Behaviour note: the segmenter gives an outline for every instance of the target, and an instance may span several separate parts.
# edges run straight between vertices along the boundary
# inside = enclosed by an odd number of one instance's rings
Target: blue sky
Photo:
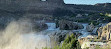
[[[105,2],[111,3],[111,0],[64,0],[65,3],[72,4],[90,4],[103,3],[107,3]]]

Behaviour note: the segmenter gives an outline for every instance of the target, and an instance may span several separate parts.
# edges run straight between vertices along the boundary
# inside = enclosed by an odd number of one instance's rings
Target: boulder
[[[93,24],[91,22],[91,24],[86,26],[86,30],[89,32],[92,32],[94,29],[95,28]]]
[[[65,40],[67,37],[67,35],[71,35],[73,33],[76,38],[77,36],[77,34],[75,32],[71,31],[61,30],[63,31],[57,31],[53,33],[50,34],[50,37],[53,37],[55,40],[57,44],[61,44],[61,42]]]
[[[65,32],[56,32],[56,35],[54,35],[56,41],[60,42],[59,43],[65,39],[67,33]]]
[[[77,23],[78,29],[83,29],[85,27],[81,24]]]
[[[85,27],[83,25],[76,22],[73,22],[65,20],[62,20],[58,21],[58,26],[60,29],[61,30],[72,30],[83,29]]]
[[[70,34],[69,31],[61,30],[63,31],[57,31],[51,34],[50,35],[51,38],[52,36],[59,45],[63,40],[64,42],[64,38],[65,39],[67,34]]]
[[[34,23],[34,27],[33,27],[35,31],[41,31],[47,29],[48,29],[47,23],[46,25],[45,23],[41,21],[42,22],[36,22]]]

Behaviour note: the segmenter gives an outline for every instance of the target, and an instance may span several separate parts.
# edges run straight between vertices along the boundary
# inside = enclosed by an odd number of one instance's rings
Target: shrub
[[[62,46],[60,46],[58,45],[51,49],[81,49],[80,43],[79,43],[74,35],[74,34],[69,35],[71,36],[67,35],[67,37],[62,44]],[[45,49],[47,49],[46,47]]]

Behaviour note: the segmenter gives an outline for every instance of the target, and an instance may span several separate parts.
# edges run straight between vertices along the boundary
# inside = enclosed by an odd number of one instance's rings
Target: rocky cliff
[[[83,5],[69,4],[65,4],[63,0],[48,0],[44,1],[40,0],[0,0],[0,16],[1,20],[9,21],[9,19],[17,18],[17,19],[24,16],[29,17],[34,17],[34,18],[39,16],[40,17],[44,15],[44,17],[50,16],[49,17],[53,16],[57,17],[58,15],[58,17],[67,16],[68,18],[69,19],[68,15],[69,16],[71,16],[80,13],[78,14],[88,13],[86,14],[91,13],[111,13],[111,8],[108,8],[111,7],[109,5],[106,6],[109,6],[109,7],[107,7],[92,5]],[[29,16],[27,16],[27,14],[32,14]],[[6,23],[3,21],[2,21],[0,23],[4,22],[2,23]],[[33,15],[37,15],[38,16],[33,16]],[[8,17],[12,17],[13,18],[8,18]],[[1,18],[4,17],[3,19]],[[75,20],[74,18],[73,20]]]
[[[102,40],[111,40],[111,23],[108,23],[107,25],[99,28],[98,31],[98,37]]]
[[[58,7],[62,7],[62,3],[63,4],[65,3],[61,0],[48,0],[44,1],[40,0],[0,0],[0,9],[6,10],[9,11],[13,11],[13,12],[17,11],[24,12],[37,13],[43,13],[43,14],[47,12],[52,13],[53,10]]]
[[[13,12],[17,12],[20,13],[18,12],[22,13],[21,12],[25,13],[29,13],[44,14],[50,14],[51,15],[55,13],[54,11],[56,11],[54,10],[58,8],[68,10],[74,13],[76,13],[80,11],[81,12],[87,12],[85,13],[92,12],[104,12],[102,13],[107,12],[111,12],[110,10],[111,10],[110,8],[102,7],[102,6],[88,5],[83,5],[69,4],[65,4],[63,0],[48,0],[44,1],[40,0],[0,0],[0,8],[1,10],[5,10]],[[107,6],[109,6],[108,4]],[[68,13],[67,11],[66,13]]]
[[[111,3],[98,3],[94,5],[96,6],[100,6],[107,7],[111,7]]]

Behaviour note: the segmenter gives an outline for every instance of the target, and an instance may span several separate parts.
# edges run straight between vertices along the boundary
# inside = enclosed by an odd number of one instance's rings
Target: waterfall
[[[86,27],[88,24],[81,24],[85,27],[83,29],[79,30],[78,31],[84,35],[79,36],[78,39],[85,37],[87,37],[88,36],[90,32],[87,32]]]
[[[36,48],[41,49],[44,47],[49,47],[49,49],[51,45],[50,44],[50,40],[49,36],[45,35],[41,35],[29,34],[23,34],[25,35],[20,35],[19,37],[12,39],[12,40],[9,45],[8,45],[3,48],[0,49],[38,49]]]
[[[46,23],[48,27],[47,31],[48,30],[55,30],[56,28],[56,24],[54,23]]]
[[[32,25],[31,23],[27,22],[19,21],[21,22],[12,22],[7,26],[5,30],[0,32],[1,33],[0,38],[0,49],[43,49],[41,48],[46,47],[50,48],[51,47],[50,38],[48,35],[37,34],[37,32],[34,32],[31,30],[33,26]]]
[[[96,33],[98,28],[97,26],[92,32],[92,33]]]
[[[84,29],[81,30],[86,30],[86,26],[89,24],[81,24],[84,26]]]

